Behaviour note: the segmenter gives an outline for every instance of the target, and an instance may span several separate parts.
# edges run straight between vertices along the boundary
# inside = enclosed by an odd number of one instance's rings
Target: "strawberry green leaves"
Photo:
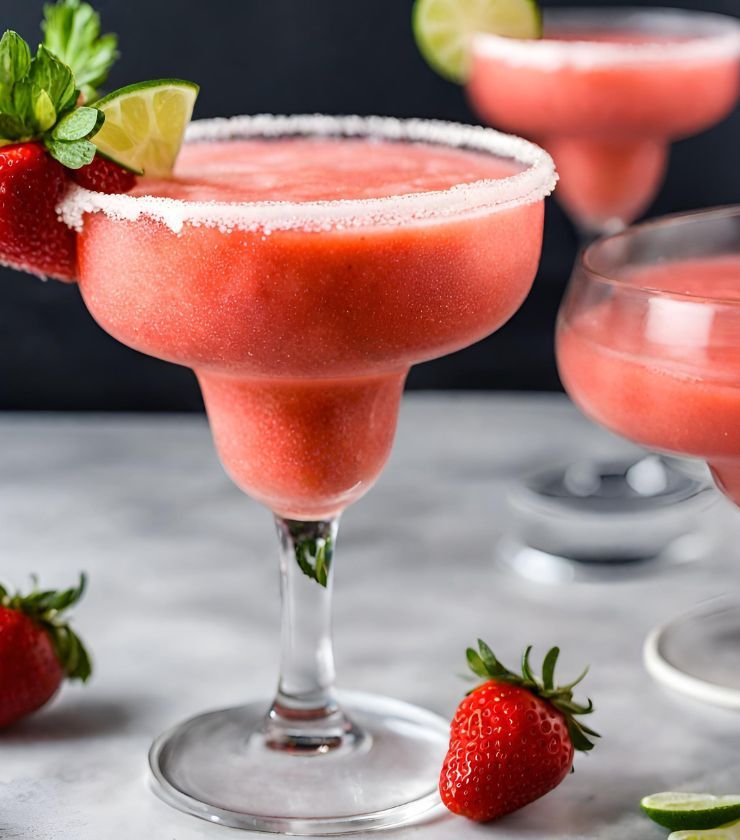
[[[68,679],[87,681],[93,672],[90,658],[83,644],[64,618],[65,611],[78,603],[84,594],[86,587],[86,577],[82,573],[77,586],[63,590],[40,590],[36,584],[31,594],[25,595],[17,593],[11,595],[6,588],[0,585],[0,606],[13,610],[18,610],[33,620],[49,634],[56,655]]]
[[[563,686],[557,686],[555,682],[555,669],[560,652],[560,648],[554,647],[549,650],[544,659],[541,679],[534,673],[530,661],[532,646],[527,647],[523,655],[521,665],[521,674],[511,671],[500,662],[486,643],[478,639],[478,650],[468,647],[466,654],[468,665],[475,675],[485,680],[511,684],[523,687],[536,696],[548,701],[563,714],[574,748],[579,751],[587,752],[594,748],[594,742],[590,739],[600,737],[598,733],[588,727],[576,718],[593,712],[593,705],[590,699],[585,705],[573,701],[573,690],[585,677],[588,672],[588,668],[575,680]]]
[[[97,90],[105,81],[109,71],[118,56],[116,34],[101,35],[101,24],[99,16],[90,5],[79,0],[61,0],[55,4],[47,4],[44,8],[44,21],[42,25],[45,46],[70,68],[86,102],[92,101],[97,94]]]
[[[45,139],[45,144],[51,155],[68,168],[77,169],[91,163],[96,153],[96,148],[89,140],[101,129],[105,118],[101,111],[90,107],[80,107],[64,116],[54,127],[50,133]]]

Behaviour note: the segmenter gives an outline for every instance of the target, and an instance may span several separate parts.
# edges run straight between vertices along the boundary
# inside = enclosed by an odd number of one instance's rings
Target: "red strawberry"
[[[554,686],[554,671],[559,652],[558,648],[551,649],[545,658],[541,680],[533,674],[529,662],[531,647],[526,650],[522,663],[522,675],[514,674],[501,664],[487,645],[479,640],[479,653],[472,649],[467,650],[468,662],[474,673],[487,680],[468,694],[459,706],[451,726],[450,746],[441,772],[440,793],[445,806],[453,812],[477,821],[489,821],[519,809],[539,798],[560,784],[572,768],[574,750],[588,751],[594,747],[588,736],[599,737],[597,733],[583,725],[575,716],[590,713],[593,709],[591,701],[584,707],[573,701],[573,689],[585,675],[568,685],[559,688]]]
[[[76,235],[58,218],[56,209],[68,186],[67,172],[63,166],[51,157],[40,143],[20,143],[0,147],[0,263],[32,273],[68,281],[75,280],[76,254]]]
[[[11,595],[0,585],[0,727],[6,726],[40,708],[57,692],[64,678],[87,680],[92,672],[89,657],[80,640],[62,619],[64,611],[79,601],[84,591],[86,581],[83,574],[77,587],[59,592],[34,590],[29,596]]]
[[[91,163],[79,169],[70,171],[71,178],[81,186],[87,189],[105,193],[124,193],[130,191],[136,183],[136,175],[128,171],[115,163],[104,158],[97,154]]]

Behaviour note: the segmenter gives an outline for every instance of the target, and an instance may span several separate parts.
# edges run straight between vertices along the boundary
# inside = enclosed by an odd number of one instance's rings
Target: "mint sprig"
[[[76,107],[80,96],[72,69],[43,45],[39,46],[36,55],[32,57],[29,45],[15,32],[7,31],[0,40],[0,144],[41,140],[51,155],[67,168],[76,169],[90,163],[95,155],[95,146],[89,141],[102,127],[104,115],[93,107]]]
[[[87,3],[76,0],[60,0],[56,4],[45,4],[42,27],[44,34],[44,45],[71,69],[86,102],[94,101],[97,95],[97,89],[105,82],[111,67],[119,56],[117,35],[110,33],[101,36],[101,23],[99,14]]]
[[[77,97],[74,78],[71,70],[41,45],[33,59],[28,44],[15,32],[7,31],[0,41],[0,137],[11,140],[29,139],[45,132],[55,124],[59,115],[74,107]]]
[[[104,82],[112,65],[118,56],[116,35],[110,34],[101,35],[100,17],[89,4],[78,0],[60,0],[44,6],[43,41],[34,56],[27,42],[15,32],[7,30],[0,41],[0,146],[18,142],[41,141],[51,156],[67,168],[78,169],[92,162],[97,150],[91,140],[102,126],[105,118],[101,110],[83,104],[95,98],[98,86]]]

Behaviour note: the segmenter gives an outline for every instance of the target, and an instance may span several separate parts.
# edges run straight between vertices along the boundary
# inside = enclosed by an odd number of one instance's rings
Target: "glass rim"
[[[566,40],[548,36],[538,39],[517,39],[481,32],[474,35],[473,48],[475,53],[488,58],[497,58],[512,64],[546,69],[573,67],[584,70],[614,65],[619,66],[643,63],[716,61],[719,57],[740,58],[740,19],[725,14],[667,7],[561,7],[544,10],[545,32],[550,22],[556,30],[570,25],[576,29],[594,26],[606,29],[623,29],[630,26],[660,35],[666,35],[666,24],[670,25],[669,32],[684,33],[689,37],[681,40],[647,41],[639,44],[610,41]]]
[[[685,292],[654,288],[647,285],[626,283],[624,278],[608,274],[594,266],[592,261],[600,249],[616,242],[626,241],[640,234],[699,221],[710,221],[736,218],[740,219],[740,205],[727,205],[719,207],[679,212],[659,217],[627,228],[621,232],[598,239],[583,250],[577,260],[577,266],[592,280],[655,298],[677,299],[696,303],[717,304],[740,308],[740,298],[715,297]]]
[[[201,202],[147,195],[103,194],[74,185],[59,205],[60,214],[67,225],[79,231],[87,214],[101,212],[115,219],[132,221],[144,216],[160,221],[178,233],[187,222],[203,226],[245,230],[309,230],[356,229],[371,226],[395,226],[417,222],[431,222],[472,216],[542,201],[554,190],[557,179],[554,163],[549,154],[532,142],[485,127],[436,120],[404,119],[371,116],[281,115],[262,114],[194,121],[187,130],[186,142],[227,142],[231,140],[307,137],[337,137],[374,139],[398,142],[421,143],[484,153],[523,165],[523,171],[501,178],[464,182],[442,190],[407,193],[378,198],[311,201]]]

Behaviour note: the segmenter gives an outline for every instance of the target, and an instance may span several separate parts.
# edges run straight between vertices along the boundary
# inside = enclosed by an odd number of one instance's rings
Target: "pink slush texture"
[[[541,245],[543,204],[539,201],[472,216],[405,225],[320,231],[276,230],[270,233],[187,226],[180,235],[147,217],[131,222],[99,214],[88,217],[80,241],[80,283],[84,299],[96,320],[111,334],[132,348],[194,368],[201,383],[218,450],[226,469],[243,490],[285,516],[312,520],[334,514],[361,496],[374,483],[390,453],[403,381],[410,365],[464,347],[500,327],[522,303],[535,276]],[[364,196],[442,188],[461,181],[512,174],[517,169],[490,156],[433,147],[332,141],[289,141],[283,155],[293,162],[298,151],[314,174],[314,193],[336,195],[338,189]],[[230,151],[248,159],[241,185],[233,170],[227,172],[229,200],[268,197],[270,166],[280,169],[279,143],[273,142],[260,167],[253,167],[259,144],[241,143]],[[223,189],[221,166],[227,166],[226,143],[213,155],[214,177],[203,178],[208,158],[203,149],[187,150],[178,171],[183,193],[194,199]],[[274,195],[289,199],[292,190],[275,180]],[[294,185],[305,198],[312,190],[303,176]],[[167,184],[168,195],[178,194],[178,185]],[[195,168],[204,184],[194,183]]]
[[[671,263],[630,274],[631,282],[653,288],[712,296],[737,301],[728,305],[670,298],[654,307],[654,325],[646,324],[629,301],[600,304],[562,323],[557,338],[558,365],[566,390],[585,413],[619,434],[648,448],[707,459],[723,491],[740,506],[740,258],[727,258]]]

